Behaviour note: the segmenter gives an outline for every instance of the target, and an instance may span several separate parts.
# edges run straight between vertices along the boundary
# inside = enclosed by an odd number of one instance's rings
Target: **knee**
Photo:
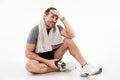
[[[26,70],[30,72],[31,71],[30,64],[31,63],[26,62],[25,66]]]
[[[31,60],[28,60],[25,65],[26,70],[30,72],[31,70]]]
[[[64,44],[65,43],[68,45],[72,45],[74,43],[72,39],[65,38],[64,40]]]
[[[47,72],[47,65],[37,62],[39,61],[32,60],[28,60],[26,64],[25,63],[25,67],[28,72],[35,73],[43,73]]]
[[[35,66],[38,62],[34,60],[28,60],[25,65],[26,70],[32,73],[34,72],[34,66],[35,68],[34,64]],[[37,69],[37,68],[36,67],[36,69]]]

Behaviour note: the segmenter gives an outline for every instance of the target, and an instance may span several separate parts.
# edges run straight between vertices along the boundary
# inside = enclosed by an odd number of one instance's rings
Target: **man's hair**
[[[52,10],[57,10],[57,9],[53,7],[50,7],[46,9],[44,13],[44,14],[48,15],[51,9]]]

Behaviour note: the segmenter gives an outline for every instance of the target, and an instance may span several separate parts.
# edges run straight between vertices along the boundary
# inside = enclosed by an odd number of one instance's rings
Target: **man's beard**
[[[55,23],[51,23],[49,26],[49,28],[51,28],[55,26]]]

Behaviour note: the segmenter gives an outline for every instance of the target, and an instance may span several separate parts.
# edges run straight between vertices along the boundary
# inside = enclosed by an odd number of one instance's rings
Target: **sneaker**
[[[75,63],[74,65],[72,62],[70,62],[66,63],[61,61],[56,61],[55,64],[58,68],[59,66],[60,71],[62,72],[71,71],[75,69],[76,69]]]
[[[83,77],[88,77],[90,75],[96,75],[101,73],[102,72],[102,68],[98,68],[93,66],[89,64],[86,64],[82,69],[80,76]]]

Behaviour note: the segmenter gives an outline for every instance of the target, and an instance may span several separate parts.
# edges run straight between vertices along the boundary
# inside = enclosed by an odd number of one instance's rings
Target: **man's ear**
[[[43,18],[44,20],[47,16],[45,13],[43,16]]]
[[[44,13],[43,17],[44,19],[46,15]]]
[[[43,17],[45,18],[47,15],[45,13]]]

